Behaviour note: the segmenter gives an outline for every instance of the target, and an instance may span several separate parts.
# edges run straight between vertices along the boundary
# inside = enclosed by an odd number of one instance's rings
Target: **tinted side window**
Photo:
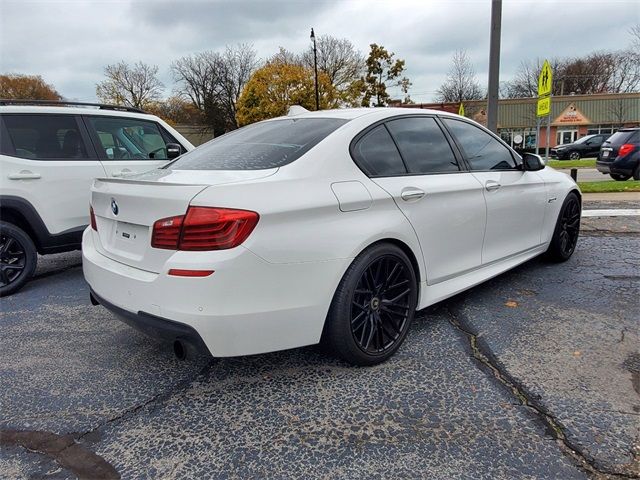
[[[23,158],[36,160],[59,159],[88,159],[87,149],[80,133],[76,117],[71,115],[45,115],[12,114],[2,116],[16,156]]]
[[[389,176],[406,174],[407,172],[401,157],[388,131],[384,125],[379,125],[370,131],[356,143],[354,150],[355,159],[359,166],[370,176]]]
[[[459,167],[453,152],[445,136],[434,118],[422,117],[418,118],[406,118],[394,120],[387,123],[390,132],[395,140],[410,173],[428,173],[451,172],[459,171]]]
[[[160,160],[167,159],[166,143],[157,123],[133,118],[113,117],[87,116],[89,126],[95,133],[104,158],[111,160],[131,160],[149,159]]]
[[[464,152],[472,170],[495,170],[516,169],[516,164],[509,150],[502,144],[489,134],[477,127],[466,122],[445,118],[443,120],[447,127],[455,137]]]

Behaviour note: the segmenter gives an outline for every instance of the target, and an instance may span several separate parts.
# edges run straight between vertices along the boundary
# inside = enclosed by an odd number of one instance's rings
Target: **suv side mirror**
[[[182,153],[182,148],[180,144],[174,143],[167,143],[165,147],[167,152],[167,158],[169,159],[173,159],[181,155]]]
[[[525,171],[536,171],[541,170],[545,168],[545,163],[541,156],[531,153],[524,153],[522,156],[522,169]]]

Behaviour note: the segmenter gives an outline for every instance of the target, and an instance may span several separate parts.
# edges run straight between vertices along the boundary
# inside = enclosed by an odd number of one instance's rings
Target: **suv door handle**
[[[36,173],[26,170],[19,171],[21,172],[9,174],[8,177],[11,180],[17,180],[36,179],[40,179],[41,177],[40,173]]]
[[[401,194],[401,198],[405,201],[418,200],[425,196],[425,192],[419,189],[415,188],[406,188],[402,190]]]
[[[485,189],[488,191],[495,191],[501,188],[501,184],[495,181],[490,180],[485,183]]]

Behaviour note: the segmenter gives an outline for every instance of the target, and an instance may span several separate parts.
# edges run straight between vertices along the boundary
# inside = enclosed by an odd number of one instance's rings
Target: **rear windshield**
[[[274,168],[293,162],[338,128],[348,121],[341,119],[321,119],[305,118],[303,119],[286,119],[257,123],[226,134],[213,140],[182,156],[165,168],[172,170],[254,170]]]
[[[634,131],[618,131],[608,138],[606,142],[615,145],[627,143],[637,143],[640,138],[640,131],[636,130]]]

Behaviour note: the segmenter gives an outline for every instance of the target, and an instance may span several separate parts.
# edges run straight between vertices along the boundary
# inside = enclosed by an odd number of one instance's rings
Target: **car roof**
[[[367,115],[372,115],[377,114],[378,117],[383,118],[391,117],[400,115],[415,114],[434,114],[450,116],[456,116],[445,111],[428,109],[414,108],[382,107],[362,107],[358,108],[335,109],[315,111],[308,111],[296,114],[284,116],[278,118],[330,118],[351,120],[357,118]]]
[[[11,113],[48,114],[90,115],[103,116],[113,116],[135,118],[141,118],[156,119],[156,116],[148,113],[129,112],[120,110],[99,108],[95,107],[63,106],[56,106],[44,105],[40,106],[28,105],[0,105],[0,113],[7,114]]]

